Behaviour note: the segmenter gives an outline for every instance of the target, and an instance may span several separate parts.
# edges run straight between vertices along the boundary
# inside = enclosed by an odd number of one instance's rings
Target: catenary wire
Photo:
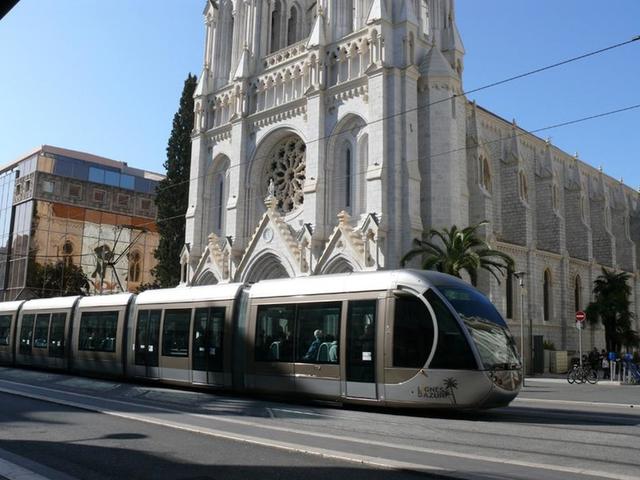
[[[391,119],[424,109],[462,97],[524,78],[581,60],[619,48],[640,40],[640,34],[626,41],[618,43],[539,68],[482,86],[423,105],[400,111],[378,119],[362,122],[362,126],[367,126]],[[179,182],[173,183],[164,187],[156,189],[156,193],[183,185],[202,178],[213,175],[218,172],[209,172]],[[249,160],[241,161],[229,166],[228,170],[241,167],[248,164],[254,164],[266,159],[268,156],[259,156]],[[304,142],[307,147],[310,144],[329,139],[335,136],[344,135],[344,130],[313,139]]]
[[[419,157],[408,161],[407,163],[413,163],[439,156],[486,146],[492,144],[505,141],[532,134],[572,125],[637,109],[640,109],[640,104],[636,104],[625,107],[580,118],[550,125],[528,131],[518,127],[521,130],[514,134],[486,141],[475,145]],[[185,217],[187,212],[184,213],[159,219],[152,220],[136,225],[136,227],[144,227]],[[11,253],[12,260],[17,260],[29,258],[63,258],[65,255],[24,255],[16,257]],[[331,179],[341,179],[350,178],[354,176],[362,176],[366,174],[366,170],[361,170],[349,176],[335,176]],[[73,254],[68,256],[74,257],[96,256],[88,252],[87,254]],[[258,195],[247,197],[248,202],[258,199]],[[66,220],[75,220],[80,221],[83,219],[67,217]],[[101,223],[98,225],[111,225]]]

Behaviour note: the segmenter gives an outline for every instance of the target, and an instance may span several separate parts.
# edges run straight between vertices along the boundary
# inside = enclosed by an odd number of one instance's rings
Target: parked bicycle
[[[583,383],[587,382],[591,384],[596,384],[598,380],[598,376],[597,371],[589,366],[585,365],[581,366],[578,364],[574,364],[571,370],[567,374],[567,380],[569,384],[578,383]]]

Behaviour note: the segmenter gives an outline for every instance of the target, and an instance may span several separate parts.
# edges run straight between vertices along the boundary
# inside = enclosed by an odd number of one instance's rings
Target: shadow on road
[[[272,459],[255,453],[250,446],[240,445],[236,447],[247,451],[245,465],[232,465],[223,459],[223,452],[216,452],[216,444],[211,439],[211,456],[201,461],[190,461],[186,458],[180,458],[176,452],[167,452],[162,455],[120,446],[100,446],[63,442],[21,441],[0,441],[0,449],[28,458],[46,467],[80,479],[104,480],[123,479],[134,480],[163,479],[186,480],[268,480],[275,479],[298,480],[320,480],[335,479],[364,480],[409,480],[450,478],[436,475],[378,469],[357,465],[336,466],[337,462],[316,457],[290,454],[289,465],[274,465]]]

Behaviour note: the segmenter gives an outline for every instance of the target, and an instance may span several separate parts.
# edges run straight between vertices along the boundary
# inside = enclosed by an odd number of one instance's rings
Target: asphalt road
[[[0,441],[0,475],[8,476],[2,469],[2,461],[38,473],[49,479],[83,478],[260,479],[294,478],[365,479],[426,478],[577,479],[608,478],[622,480],[640,479],[640,404],[640,387],[604,386],[571,386],[558,382],[532,381],[511,407],[484,412],[448,414],[444,413],[345,408],[318,404],[284,403],[261,399],[159,388],[31,371],[0,369]]]

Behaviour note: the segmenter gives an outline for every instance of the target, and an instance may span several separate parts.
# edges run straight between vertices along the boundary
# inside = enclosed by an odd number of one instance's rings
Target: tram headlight
[[[490,377],[493,383],[498,387],[505,390],[510,391],[514,391],[520,388],[522,381],[522,374],[520,369],[513,369],[511,370],[492,370],[490,373]]]

